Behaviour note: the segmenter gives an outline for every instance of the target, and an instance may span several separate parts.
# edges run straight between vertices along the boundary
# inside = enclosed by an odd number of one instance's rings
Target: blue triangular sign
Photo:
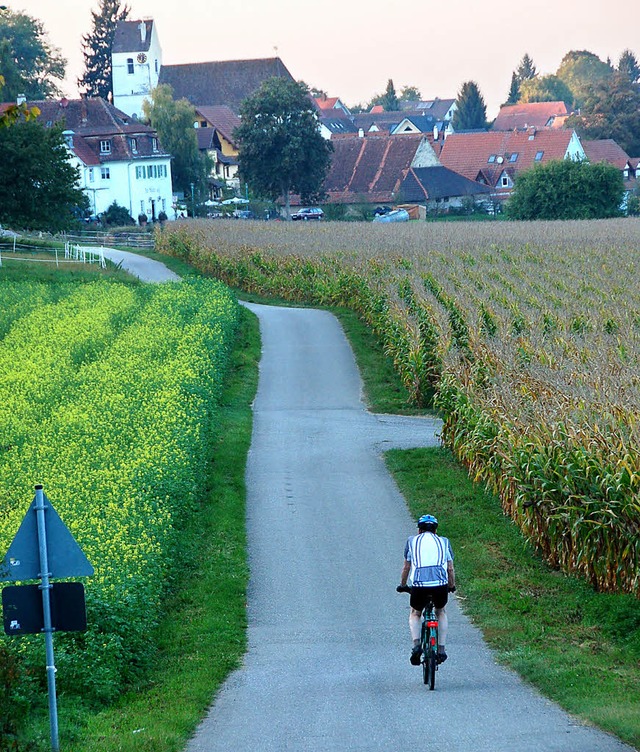
[[[59,516],[49,500],[43,494],[45,506],[45,522],[49,569],[49,577],[54,578],[62,578],[94,575],[94,569],[69,530]],[[0,581],[21,581],[41,578],[36,508],[35,497],[0,565]]]

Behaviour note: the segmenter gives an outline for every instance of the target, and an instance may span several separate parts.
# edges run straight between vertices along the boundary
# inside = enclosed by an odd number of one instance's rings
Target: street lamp
[[[195,185],[192,181],[192,183],[190,183],[191,190],[192,204],[192,217],[195,218],[195,202],[194,191]]]

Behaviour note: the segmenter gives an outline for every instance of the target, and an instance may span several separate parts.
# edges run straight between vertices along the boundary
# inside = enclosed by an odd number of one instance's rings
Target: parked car
[[[374,217],[373,222],[387,223],[398,222],[405,222],[410,220],[409,214],[406,210],[402,209],[398,209],[390,212],[386,214],[380,215]]]
[[[291,218],[295,221],[298,220],[308,221],[309,220],[320,220],[324,218],[324,213],[322,209],[315,207],[310,208],[303,208],[292,214]]]
[[[236,210],[233,212],[233,216],[238,219],[254,219],[255,215],[253,211],[249,210]]]

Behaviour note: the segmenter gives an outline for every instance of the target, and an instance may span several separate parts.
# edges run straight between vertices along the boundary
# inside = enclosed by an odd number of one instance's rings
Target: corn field
[[[435,405],[444,415],[443,439],[474,477],[499,495],[504,509],[551,565],[586,577],[597,589],[640,594],[640,395],[639,391],[640,331],[640,220],[627,218],[592,222],[411,224],[398,226],[328,223],[302,227],[281,223],[187,223],[166,228],[157,237],[158,251],[179,257],[235,287],[300,302],[346,306],[356,311],[378,335],[416,406]]]

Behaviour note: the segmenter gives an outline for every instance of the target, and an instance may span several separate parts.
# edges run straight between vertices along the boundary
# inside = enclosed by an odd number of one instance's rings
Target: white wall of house
[[[569,158],[575,160],[586,160],[587,158],[586,154],[579,138],[575,131],[573,131],[565,156],[565,158]]]
[[[142,52],[120,52],[112,55],[113,95],[113,105],[132,117],[143,118],[142,106],[143,101],[149,98],[151,90],[157,85],[162,61],[162,52],[156,29],[156,24],[153,22],[148,51]]]
[[[427,139],[423,137],[412,161],[411,166],[415,168],[425,167],[440,166],[440,162],[433,148]]]
[[[73,155],[71,160],[78,172],[80,186],[89,198],[91,214],[95,216],[107,210],[114,201],[119,205],[127,209],[136,222],[140,213],[145,213],[150,221],[163,210],[171,220],[175,217],[170,166],[170,159],[166,157],[145,159],[132,162],[114,162],[98,165],[86,165]]]

